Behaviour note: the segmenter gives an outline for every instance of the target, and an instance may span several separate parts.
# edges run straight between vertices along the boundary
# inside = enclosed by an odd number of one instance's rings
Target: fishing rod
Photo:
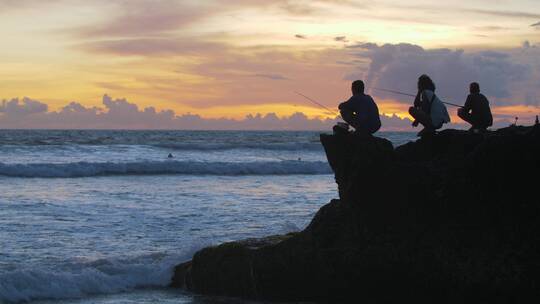
[[[386,89],[374,87],[371,88],[373,89],[391,93],[401,95],[413,97],[416,97],[416,95],[411,94],[398,91]],[[440,101],[444,104],[456,107],[462,108],[463,106],[447,102],[444,102]]]
[[[316,105],[324,109],[330,113],[334,115],[339,116],[337,112],[330,109],[322,104],[311,98],[301,93],[294,91],[296,94],[301,96],[310,101]]]

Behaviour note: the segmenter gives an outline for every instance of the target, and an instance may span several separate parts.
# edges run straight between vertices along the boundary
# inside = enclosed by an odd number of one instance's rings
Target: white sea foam
[[[159,289],[169,283],[174,265],[191,258],[191,254],[185,254],[177,247],[200,242],[216,243],[301,230],[320,206],[336,196],[335,185],[316,132],[289,132],[89,131],[16,130],[0,132],[0,240],[0,304],[52,299],[48,303],[73,303],[67,298],[82,298],[84,303],[143,302],[136,296],[152,289]],[[197,302],[184,294],[177,300],[188,303]],[[145,175],[135,178],[123,178],[127,175]],[[102,176],[98,178],[70,178],[70,177]],[[166,159],[171,152],[176,158]],[[159,254],[147,254],[155,251],[163,252]]]
[[[101,259],[92,261],[84,260],[63,265],[60,269],[36,268],[31,265],[27,268],[0,274],[0,303],[16,303],[39,299],[56,299],[77,298],[95,294],[108,294],[122,292],[138,288],[157,287],[163,287],[169,285],[173,272],[174,266],[183,261],[190,259],[194,248],[181,255],[154,254],[125,258],[117,258]]]
[[[260,150],[283,151],[323,151],[322,145],[318,142],[306,143],[291,142],[293,143],[215,143],[217,144],[209,143],[200,144],[192,143],[185,144],[179,143],[172,143],[155,145],[156,147],[181,151],[214,151],[237,150]]]
[[[100,176],[109,175],[147,175],[170,174],[197,175],[294,175],[298,174],[309,175],[330,174],[331,170],[327,162],[317,161],[299,161],[286,160],[282,161],[254,162],[206,162],[184,161],[149,161],[118,163],[108,162],[45,163],[25,164],[6,164],[0,163],[0,175],[12,177],[56,177],[60,178]]]

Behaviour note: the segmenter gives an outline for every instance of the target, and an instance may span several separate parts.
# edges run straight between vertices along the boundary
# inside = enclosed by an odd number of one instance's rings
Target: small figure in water
[[[371,135],[379,130],[381,126],[378,107],[371,96],[364,94],[364,84],[362,80],[357,80],[352,83],[351,91],[353,96],[347,101],[340,104],[338,108],[344,121],[356,129],[356,134]]]
[[[175,157],[171,154],[173,153],[169,153],[168,158],[171,159],[169,158],[173,158]]]
[[[414,106],[409,108],[409,113],[414,119],[412,126],[416,127],[419,123],[423,125],[424,129],[419,132],[417,136],[422,136],[432,134],[434,134],[436,130],[442,127],[444,123],[450,122],[450,118],[445,106],[442,102],[435,94],[435,85],[429,76],[425,75],[421,75],[418,80],[418,92],[414,102]]]
[[[464,106],[458,109],[457,114],[460,118],[472,125],[470,130],[474,132],[485,132],[488,127],[492,126],[493,122],[493,119],[488,100],[484,95],[480,93],[480,87],[478,83],[474,82],[470,84],[470,93],[468,96]]]

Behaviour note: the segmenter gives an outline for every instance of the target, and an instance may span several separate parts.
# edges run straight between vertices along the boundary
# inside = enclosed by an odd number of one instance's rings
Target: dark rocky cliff
[[[198,293],[270,300],[343,301],[394,302],[408,300],[419,302],[521,302],[532,297],[540,300],[540,201],[539,197],[540,131],[538,127],[511,127],[484,135],[475,135],[464,131],[446,130],[433,137],[419,140],[394,149],[389,141],[378,138],[362,138],[352,135],[321,135],[321,140],[336,177],[340,198],[322,207],[305,230],[295,234],[229,243],[204,249],[196,253],[192,261],[176,266],[172,284]]]

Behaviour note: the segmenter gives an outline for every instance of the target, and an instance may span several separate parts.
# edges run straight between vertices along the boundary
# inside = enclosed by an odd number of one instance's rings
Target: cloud
[[[514,85],[526,80],[533,75],[534,68],[529,65],[519,63],[508,53],[500,51],[488,51],[468,53],[462,50],[437,49],[427,50],[419,46],[410,44],[386,44],[381,46],[374,44],[362,44],[354,46],[353,50],[361,49],[355,52],[356,56],[370,59],[368,71],[361,70],[350,74],[347,79],[365,76],[369,87],[379,87],[415,94],[417,78],[422,74],[429,74],[436,84],[438,95],[459,103],[467,96],[469,83],[475,81],[479,82],[484,92],[497,100],[505,100],[505,104],[520,102],[510,99],[515,95],[513,91]],[[399,96],[373,92],[381,97],[398,98]],[[536,91],[536,87],[527,89]],[[412,102],[408,99],[403,102]]]
[[[293,1],[288,1],[281,4],[280,8],[289,14],[302,16],[311,15],[317,12],[319,12],[319,10],[312,5],[304,3],[292,2]]]
[[[236,1],[234,2],[222,0],[194,3],[187,1],[157,0],[153,1],[141,0],[111,0],[111,1],[98,1],[103,7],[103,21],[86,26],[69,29],[68,32],[78,38],[82,38],[104,48],[111,48],[120,47],[124,44],[136,44],[140,42],[151,41],[146,39],[156,39],[154,42],[163,44],[166,49],[179,47],[176,43],[166,40],[176,37],[183,37],[189,31],[189,27],[206,18],[240,9],[255,8],[266,10],[270,7],[279,8],[294,14],[312,10],[311,5],[295,3],[285,0]],[[29,2],[37,2],[37,0],[25,0]],[[140,50],[144,46],[136,45]],[[182,44],[189,44],[188,40]]]
[[[299,39],[307,39],[307,36],[299,34],[296,34],[295,37]]]
[[[347,36],[336,36],[338,37],[334,37],[334,41],[343,42],[349,42],[346,37]]]
[[[412,121],[408,118],[401,118],[398,116],[394,114],[390,115],[382,114],[380,117],[382,126],[380,130],[387,131],[410,131],[411,129]]]
[[[540,18],[540,14],[527,11],[518,11],[506,9],[506,10],[487,9],[483,9],[462,7],[450,7],[446,5],[422,5],[415,4],[411,5],[395,5],[396,8],[412,10],[422,10],[432,12],[439,12],[443,11],[445,12],[452,11],[457,12],[461,14],[466,13],[489,16],[496,17],[500,17],[520,19],[527,18]]]
[[[59,2],[61,2],[61,0],[51,0],[47,1],[35,0],[0,0],[0,14],[14,10],[21,9],[38,6],[45,6],[58,3]]]
[[[540,14],[536,13],[527,12],[519,11],[494,10],[478,9],[463,9],[463,11],[490,16],[502,17],[513,18],[540,18]]]
[[[504,31],[513,30],[516,28],[491,25],[493,26],[481,26],[473,27],[474,30],[489,32],[495,32]]]
[[[220,0],[201,2],[158,0],[151,1],[143,0],[132,0],[128,1],[116,0],[100,1],[101,5],[105,5],[104,21],[96,24],[71,29],[70,33],[80,38],[95,39],[120,38],[140,38],[157,37],[185,31],[190,26],[206,18],[238,10],[257,9],[264,11],[267,15],[271,10],[275,13],[284,13],[296,16],[308,16],[317,13],[324,13],[328,12],[320,4],[335,5],[351,5],[351,1],[320,0],[316,1],[298,1],[282,0],[232,1]],[[38,0],[22,0],[37,4]],[[7,1],[11,3],[16,1]]]
[[[73,31],[77,36],[87,38],[128,37],[144,37],[171,32],[199,20],[207,15],[211,12],[205,8],[205,5],[197,6],[191,6],[185,2],[165,0],[146,1],[142,0],[132,0],[130,1],[114,1],[110,2],[109,13],[112,12],[114,16],[105,21],[100,24],[96,24],[75,29]]]
[[[264,78],[274,80],[288,80],[288,78],[282,75],[278,74],[255,74],[254,77]]]
[[[103,108],[94,107],[88,108],[76,102],[72,102],[56,112],[46,112],[46,105],[38,101],[26,99],[21,103],[16,99],[3,103],[0,109],[0,128],[30,128],[93,129],[166,129],[239,130],[323,130],[331,128],[336,121],[332,119],[309,118],[304,114],[299,112],[287,117],[279,117],[274,113],[249,115],[240,120],[223,118],[217,119],[206,119],[198,115],[190,114],[177,115],[171,110],[156,111],[154,107],[149,107],[141,109],[135,104],[123,99],[114,99],[105,94],[102,100]]]
[[[0,113],[3,113],[9,116],[20,116],[32,114],[37,113],[42,113],[46,112],[48,108],[47,104],[25,97],[21,101],[17,98],[9,100],[3,100],[0,106]]]
[[[296,112],[289,116],[279,117],[274,113],[258,114],[248,114],[242,119],[216,118],[204,118],[199,115],[190,113],[178,115],[173,110],[164,110],[158,111],[153,107],[139,108],[139,106],[124,99],[114,99],[105,94],[102,99],[102,107],[87,107],[77,102],[71,102],[57,111],[47,112],[47,105],[39,101],[26,98],[21,102],[17,99],[3,102],[0,108],[0,128],[25,129],[166,129],[203,130],[330,130],[338,120],[327,118],[310,118],[302,112]],[[382,131],[416,131],[410,127],[412,122],[409,118],[402,118],[394,114],[381,114]],[[505,114],[509,111],[503,109],[503,113],[496,117],[496,127],[506,126],[512,122],[515,115]],[[534,115],[520,115],[520,121],[526,122],[534,120]],[[445,126],[448,128],[464,128],[466,125],[453,123]]]
[[[540,27],[540,22],[538,22],[533,24],[532,23],[531,27]]]
[[[286,117],[278,117],[275,113],[259,114],[250,114],[239,120],[226,118],[210,119],[194,114],[187,114],[177,115],[171,110],[156,111],[154,107],[149,107],[141,109],[135,104],[123,99],[114,99],[105,94],[102,99],[102,107],[88,107],[76,102],[72,102],[57,111],[47,112],[46,104],[26,98],[21,102],[17,99],[4,102],[0,108],[0,128],[45,128],[68,129],[177,129],[220,130],[331,130],[337,119],[308,118],[304,113],[298,112]],[[410,127],[411,121],[394,115],[381,115],[384,130],[390,131],[401,130]]]
[[[120,55],[160,56],[167,55],[199,55],[202,53],[206,53],[225,50],[226,46],[222,44],[200,41],[186,37],[179,37],[177,38],[155,38],[133,39],[128,39],[108,40],[91,42],[78,45],[77,48],[93,53],[98,53]]]

